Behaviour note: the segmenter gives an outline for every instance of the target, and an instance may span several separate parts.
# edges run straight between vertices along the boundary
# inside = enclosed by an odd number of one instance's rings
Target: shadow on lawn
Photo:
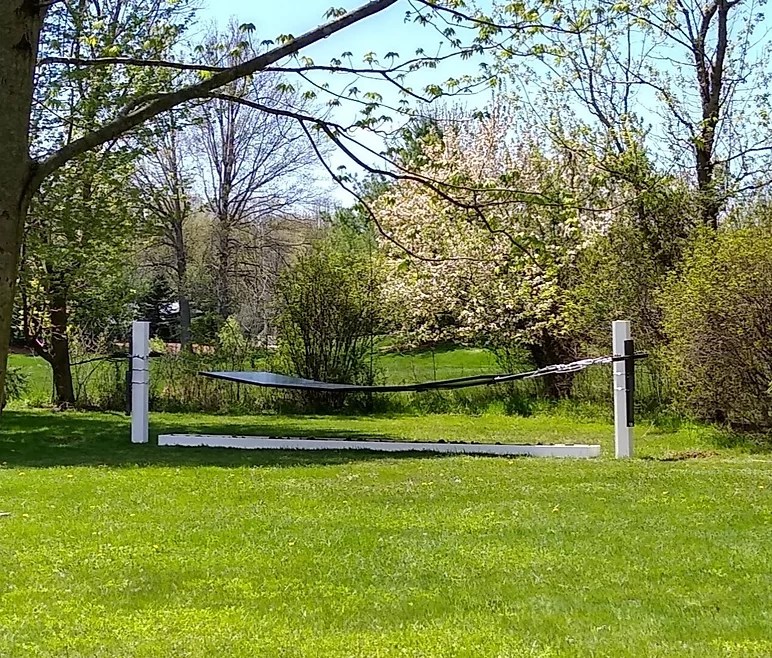
[[[130,444],[128,419],[121,414],[85,414],[76,412],[56,413],[34,413],[19,411],[5,411],[0,422],[0,465],[35,467],[95,465],[122,466],[219,466],[223,467],[331,465],[371,460],[411,458],[440,458],[446,455],[423,453],[382,453],[350,450],[328,451],[250,450],[158,447],[155,443],[159,433],[182,433],[191,431],[181,419],[179,425],[167,422],[161,427],[151,427],[151,443],[144,445]],[[195,423],[194,432],[204,434],[227,434],[276,435],[275,427],[257,417],[253,420],[234,421],[225,418],[223,423]],[[307,426],[282,425],[282,436],[310,437],[330,434],[309,431]],[[393,437],[335,429],[334,437],[356,439],[388,439]]]

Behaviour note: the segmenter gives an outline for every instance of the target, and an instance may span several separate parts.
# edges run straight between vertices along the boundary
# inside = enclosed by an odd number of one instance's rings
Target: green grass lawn
[[[641,459],[576,461],[428,456],[385,456],[372,453],[247,452],[129,445],[127,420],[119,415],[11,410],[0,421],[0,512],[11,512],[0,520],[0,656],[668,656],[772,656],[772,456],[760,445],[705,428],[684,427],[675,432],[639,427]],[[608,455],[611,426],[556,416],[237,417],[152,415],[153,431],[183,431],[528,441],[600,441]]]
[[[485,373],[495,373],[501,370],[493,353],[486,349],[472,348],[438,348],[433,350],[420,350],[401,353],[389,352],[379,355],[377,366],[385,381],[396,383],[425,381],[439,379],[446,379]]]

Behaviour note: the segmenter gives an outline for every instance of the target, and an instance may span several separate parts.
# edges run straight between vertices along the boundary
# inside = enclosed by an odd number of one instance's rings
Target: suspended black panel
[[[377,385],[373,386],[346,384],[339,384],[286,376],[268,372],[248,372],[226,371],[224,372],[203,372],[199,374],[212,378],[247,384],[274,388],[300,390],[313,390],[327,392],[402,392],[456,388],[496,383],[499,375],[491,374],[412,384],[392,385]]]
[[[483,374],[450,379],[411,384],[385,385],[371,386],[323,382],[261,371],[251,372],[228,371],[218,372],[204,372],[198,373],[208,377],[247,384],[274,388],[348,393],[365,392],[405,392],[460,388],[503,383],[540,377],[552,374],[562,374],[580,371],[590,366],[606,364],[616,361],[633,361],[648,356],[644,353],[634,353],[623,356],[608,356],[584,359],[565,364],[557,364],[530,371],[510,374]]]

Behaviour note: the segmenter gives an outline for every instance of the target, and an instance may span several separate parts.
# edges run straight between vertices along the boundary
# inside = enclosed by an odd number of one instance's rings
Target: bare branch
[[[267,67],[295,53],[395,4],[399,0],[371,0],[357,9],[316,28],[285,44],[227,69],[213,74],[209,79],[182,88],[173,92],[152,95],[145,102],[140,99],[135,109],[94,131],[67,144],[35,167],[25,192],[29,197],[47,176],[73,158],[104,143],[114,139],[160,114],[191,100],[207,96],[211,92],[237,80],[261,71]]]
[[[145,59],[129,57],[107,57],[90,59],[74,57],[48,56],[38,61],[38,66],[57,65],[70,65],[78,67],[125,66],[164,68],[187,71],[195,71],[218,72],[224,71],[227,67],[214,66],[154,59]]]

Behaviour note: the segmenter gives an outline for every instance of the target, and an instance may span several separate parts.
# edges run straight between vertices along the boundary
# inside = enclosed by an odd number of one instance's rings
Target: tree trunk
[[[714,137],[712,130],[703,130],[702,143],[695,148],[696,169],[698,184],[701,218],[703,225],[714,230],[718,229],[718,217],[721,210],[721,204],[718,198],[717,192],[714,188],[714,167],[712,149],[712,141]]]
[[[545,334],[540,344],[530,346],[529,351],[536,367],[540,368],[570,361],[572,357],[571,350],[558,338]],[[544,383],[546,396],[552,400],[566,399],[570,397],[572,390],[574,378],[573,372],[559,375],[548,375],[541,379]]]
[[[0,270],[0,399],[4,394],[13,306],[23,229],[29,198],[28,182],[31,173],[28,138],[34,78],[34,69],[42,20],[37,3],[26,0],[4,0],[0,5],[0,109],[0,145],[3,151],[0,161]]]
[[[725,59],[729,48],[729,28],[728,19],[730,11],[741,3],[724,0],[717,0],[703,10],[701,25],[695,37],[692,37],[692,48],[702,109],[702,121],[699,127],[699,137],[695,142],[695,161],[698,186],[700,192],[701,214],[704,225],[716,230],[718,226],[718,217],[723,204],[715,187],[715,165],[714,150],[716,142],[715,129],[719,125],[723,96]],[[706,39],[715,18],[716,38],[715,52],[712,57],[706,51]]]
[[[75,405],[75,399],[70,361],[70,348],[67,330],[68,326],[67,294],[65,286],[54,284],[51,294],[51,305],[49,313],[49,319],[51,326],[51,332],[50,363],[52,368],[55,393],[54,403],[64,408]]]
[[[23,212],[19,205],[19,199],[22,194],[21,187],[13,187],[7,184],[0,186],[0,408],[4,406],[5,380],[12,322],[12,316],[21,240],[21,228],[23,224]],[[10,168],[10,159],[4,163],[0,162],[0,176]]]
[[[226,320],[233,312],[230,295],[230,290],[231,252],[232,248],[230,222],[230,218],[226,217],[219,220],[218,231],[218,237],[217,262],[216,275],[217,279],[215,288],[217,292],[217,310],[222,319]]]
[[[192,351],[191,332],[191,319],[190,302],[182,287],[178,296],[179,310],[180,334],[180,343],[182,351]]]
[[[174,222],[172,227],[176,276],[177,274],[177,293],[179,308],[180,345],[182,351],[192,351],[191,338],[191,317],[190,302],[188,294],[187,263],[187,254],[183,229],[183,219]],[[178,205],[177,216],[181,218],[183,214],[181,209]]]

